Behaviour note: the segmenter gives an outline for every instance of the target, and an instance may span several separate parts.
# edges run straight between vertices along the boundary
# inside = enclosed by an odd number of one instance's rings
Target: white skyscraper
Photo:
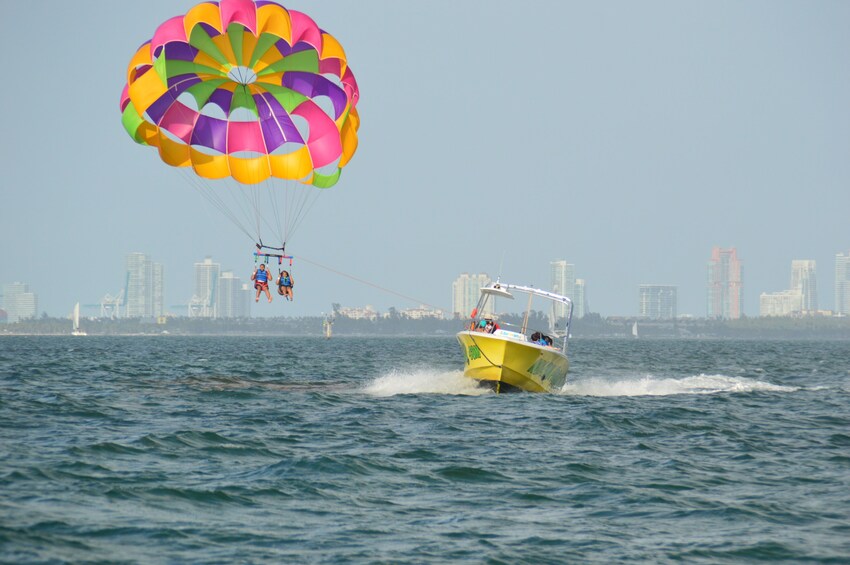
[[[816,273],[816,262],[813,260],[792,260],[792,266],[791,283],[790,290],[793,292],[799,292],[802,296],[801,310],[804,312],[815,313],[818,309]]]
[[[161,316],[164,311],[164,273],[162,265],[151,261],[150,257],[141,253],[132,253],[127,256],[127,272],[125,296],[127,317],[154,318]]]
[[[760,303],[759,315],[762,317],[785,317],[800,313],[803,309],[803,294],[797,290],[787,290],[773,293],[761,293],[759,305]]]
[[[195,278],[194,293],[191,301],[190,316],[209,318],[214,318],[218,317],[217,307],[218,289],[219,278],[221,269],[220,264],[214,263],[210,257],[206,257],[203,262],[198,262],[194,264],[194,274]]]
[[[654,285],[647,284],[639,286],[639,316],[651,319],[668,320],[677,318],[677,287],[669,285]]]
[[[818,309],[816,274],[816,262],[812,260],[792,260],[790,290],[771,293],[761,293],[759,304],[759,315],[765,317],[788,316],[806,314],[814,314]]]
[[[152,292],[153,317],[157,318],[164,315],[165,311],[164,304],[164,266],[160,263],[152,263],[151,267],[152,271],[152,281],[153,285]]]
[[[468,318],[477,304],[480,296],[480,289],[491,282],[490,277],[486,274],[473,274],[463,273],[453,282],[452,289],[453,294],[452,301],[452,309],[453,315],[457,318]],[[486,312],[479,313],[479,315],[492,315],[494,312],[494,301],[490,300],[487,305]]]
[[[576,279],[575,274],[575,266],[563,260],[550,261],[551,284],[552,292],[569,297],[573,303],[573,318],[582,318],[586,313],[585,292],[586,288],[584,279]],[[556,318],[563,318],[567,316],[567,306],[562,304],[555,304],[555,314]]]
[[[582,318],[588,313],[587,311],[586,288],[584,279],[576,279],[575,284],[574,310],[573,314],[575,318]]]
[[[216,302],[217,316],[220,318],[241,318],[250,316],[251,290],[247,283],[243,283],[233,272],[226,271],[221,273],[218,281]]]
[[[30,291],[28,284],[16,282],[16,283],[7,284],[3,286],[3,300],[2,305],[7,314],[7,323],[14,323],[18,321],[37,317],[37,295]]]
[[[846,254],[836,254],[835,265],[835,303],[834,308],[836,313],[846,315],[850,315],[850,251]]]

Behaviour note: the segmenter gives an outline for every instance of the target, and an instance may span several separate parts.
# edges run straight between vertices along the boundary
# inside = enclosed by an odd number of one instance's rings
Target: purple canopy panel
[[[206,22],[202,22],[196,25],[200,26],[211,38],[213,38],[223,34],[218,30]]]
[[[202,146],[216,151],[223,154],[227,151],[227,121],[218,119],[203,115],[199,115],[192,133],[191,145]]]
[[[336,119],[345,111],[347,99],[345,92],[323,76],[310,73],[292,71],[284,74],[282,82],[283,86],[300,93],[311,99],[320,96],[327,96],[333,103]]]
[[[193,61],[199,50],[188,43],[178,42],[169,42],[164,47],[166,60],[172,60]]]
[[[318,51],[316,47],[306,42],[298,41],[293,46],[291,49],[290,54],[303,52],[308,51]]]
[[[169,90],[164,93],[146,109],[144,109],[144,113],[146,113],[152,123],[159,124],[163,117],[170,107],[170,106],[176,102],[178,96]]]
[[[217,104],[225,113],[225,115],[229,115],[233,93],[225,89],[217,88],[208,99],[207,103]]]
[[[259,120],[265,141],[266,148],[269,153],[273,152],[286,142],[304,143],[303,139],[286,111],[270,93],[253,96],[258,107]]]
[[[292,48],[290,44],[284,39],[280,39],[275,43],[275,47],[284,57],[289,56],[292,52]]]

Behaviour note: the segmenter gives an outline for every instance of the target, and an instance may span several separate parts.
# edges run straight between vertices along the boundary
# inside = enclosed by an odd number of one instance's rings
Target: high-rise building
[[[581,318],[586,314],[585,291],[585,280],[575,278],[575,266],[563,260],[550,261],[551,287],[553,292],[569,297],[573,303],[573,318]],[[563,318],[567,316],[567,306],[563,304],[555,304],[555,314],[556,318]]]
[[[218,318],[244,318],[250,316],[251,291],[248,284],[242,282],[240,278],[230,271],[221,272],[217,286],[216,309]]]
[[[194,317],[213,318],[218,317],[217,306],[218,290],[218,286],[221,268],[220,263],[214,263],[211,257],[206,257],[203,262],[196,262],[194,265],[194,276],[195,280],[194,289],[194,293],[190,303],[189,315]]]
[[[707,292],[707,317],[711,319],[739,319],[743,314],[743,267],[737,256],[736,248],[727,248],[713,247],[711,259],[708,263]]]
[[[164,315],[165,311],[164,288],[164,266],[160,263],[151,263],[153,289],[151,294],[152,298],[152,313],[154,318],[158,318]]]
[[[37,314],[38,304],[37,295],[30,291],[29,285],[24,283],[17,282],[3,285],[3,298],[2,305],[7,315],[7,322],[12,323],[31,318],[35,318]]]
[[[127,272],[125,292],[127,317],[154,318],[162,316],[164,311],[164,273],[163,266],[158,263],[153,263],[149,256],[141,253],[132,253],[127,256]]]
[[[846,315],[850,315],[850,251],[846,254],[836,254],[835,265],[835,286],[834,290],[835,296],[835,301],[834,308],[836,313]]]
[[[467,318],[476,306],[480,297],[480,289],[488,285],[491,281],[490,277],[486,274],[473,274],[463,273],[453,282],[452,289],[452,311],[455,318]],[[492,315],[494,312],[494,301],[489,299],[485,312],[480,312],[479,315]]]
[[[655,285],[645,284],[639,286],[639,315],[644,318],[663,320],[675,319],[677,316],[677,287],[669,285]]]
[[[552,292],[569,297],[573,302],[573,316],[576,317],[575,290],[575,266],[564,260],[557,260],[550,262],[551,284]],[[566,304],[555,304],[555,319],[564,318],[568,315]]]
[[[791,282],[790,291],[794,292],[798,292],[802,295],[801,312],[815,313],[818,309],[817,287],[816,274],[816,261],[812,260],[793,260],[792,265]]]
[[[583,318],[587,313],[587,308],[585,280],[583,279],[576,279],[575,284],[574,311],[573,315],[577,318]]]
[[[773,293],[763,293],[760,295],[759,310],[760,317],[783,317],[798,314],[803,310],[803,294],[798,290],[787,290]]]

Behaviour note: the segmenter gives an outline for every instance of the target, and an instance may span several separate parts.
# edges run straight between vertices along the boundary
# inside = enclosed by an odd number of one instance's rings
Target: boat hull
[[[457,334],[457,338],[464,352],[465,358],[464,375],[477,380],[499,392],[505,392],[513,388],[531,392],[553,392],[559,390],[564,385],[569,367],[568,359],[560,350],[519,341],[509,338],[491,334],[469,331],[462,331]]]

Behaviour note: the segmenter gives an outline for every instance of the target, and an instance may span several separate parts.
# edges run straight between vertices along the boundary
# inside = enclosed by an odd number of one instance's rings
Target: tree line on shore
[[[850,339],[850,317],[804,317],[744,318],[737,320],[679,319],[675,320],[651,320],[632,317],[603,317],[597,314],[591,314],[573,321],[571,332],[573,338],[633,337],[636,323],[638,338],[721,338],[786,339],[801,338],[824,339]],[[156,320],[134,318],[81,320],[81,328],[90,335],[302,335],[324,336],[324,318],[317,316],[298,317],[209,319],[205,318],[171,317]],[[355,335],[370,335],[451,336],[465,327],[466,319],[410,319],[393,315],[370,320],[335,316],[331,330],[334,336]],[[43,317],[0,325],[0,334],[66,335],[71,333],[70,319]],[[549,325],[544,313],[532,312],[529,328],[544,329]],[[502,315],[499,319],[504,323],[519,326],[523,319],[518,315]]]

